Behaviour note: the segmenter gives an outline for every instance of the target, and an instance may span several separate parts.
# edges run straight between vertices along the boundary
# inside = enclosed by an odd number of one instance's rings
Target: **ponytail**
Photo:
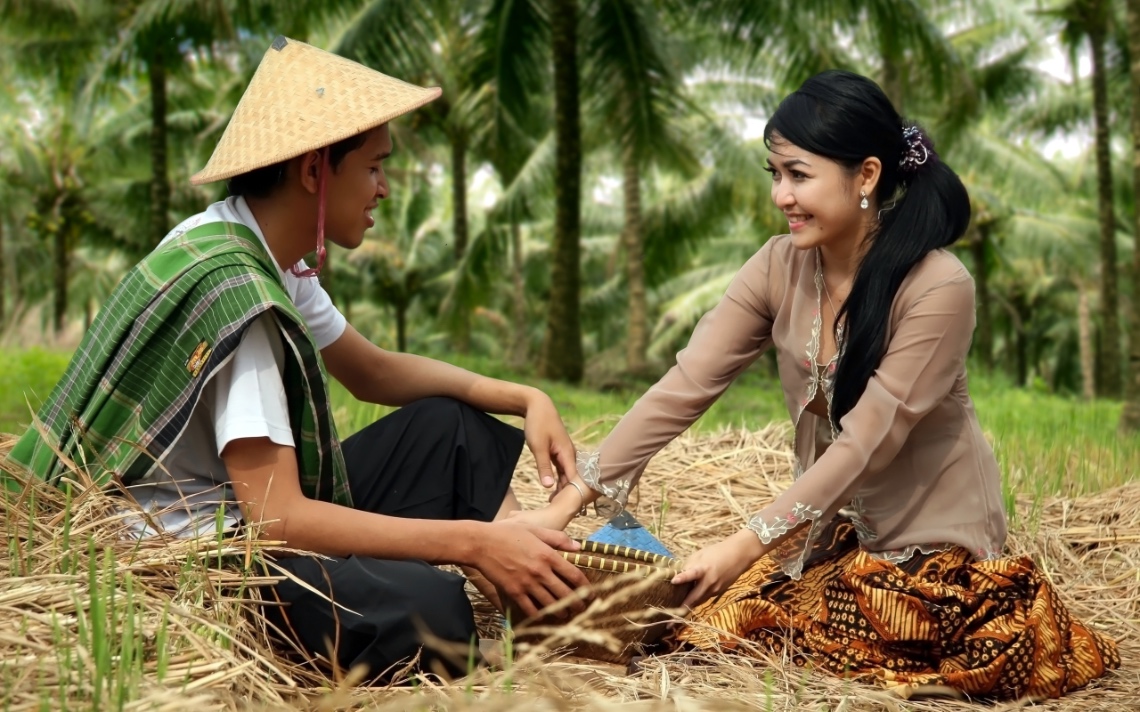
[[[869,237],[870,244],[857,270],[849,296],[839,311],[838,322],[846,315],[845,340],[837,366],[831,409],[832,419],[838,430],[840,421],[856,404],[885,353],[889,335],[890,310],[900,285],[912,269],[932,251],[952,245],[966,231],[970,218],[970,206],[968,194],[959,177],[940,160],[936,159],[921,167],[905,184],[904,192],[882,215],[879,229]]]

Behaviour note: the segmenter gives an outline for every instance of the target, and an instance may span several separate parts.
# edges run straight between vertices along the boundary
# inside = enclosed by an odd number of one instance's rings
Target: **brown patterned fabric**
[[[795,665],[812,663],[836,674],[876,680],[887,687],[936,685],[949,687],[971,696],[1004,699],[1059,697],[1120,666],[1116,643],[1072,618],[1052,587],[1028,557],[976,562],[964,548],[917,555],[899,566],[873,558],[859,547],[853,525],[838,519],[813,547],[800,580],[790,580],[770,557],[763,557],[723,594],[692,611],[693,624],[679,630],[674,643],[704,649],[740,649],[740,639],[751,640],[779,653],[787,649]]]

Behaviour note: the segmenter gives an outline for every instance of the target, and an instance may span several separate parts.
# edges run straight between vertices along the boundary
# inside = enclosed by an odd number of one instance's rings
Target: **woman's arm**
[[[629,492],[639,479],[650,459],[701,416],[729,386],[771,344],[771,327],[775,314],[770,302],[773,280],[783,280],[782,272],[771,257],[782,240],[774,237],[746,263],[734,278],[720,302],[699,321],[686,347],[678,353],[675,365],[636,402],[601,445],[596,453],[580,453],[577,464],[577,478],[569,474],[548,507],[533,514],[518,515],[551,527],[564,528],[581,507],[605,495],[624,506]],[[584,496],[575,487],[567,486],[571,482],[577,484]]]
[[[732,537],[735,545],[718,544],[698,552],[687,562],[682,580],[697,581],[692,598],[699,594],[706,597],[720,593],[732,580],[726,580],[726,572],[740,573],[767,552],[776,557],[789,575],[798,577],[803,555],[816,535],[853,496],[866,479],[884,470],[901,450],[915,425],[945,399],[964,367],[974,327],[974,283],[968,274],[963,272],[930,287],[910,305],[894,331],[883,358],[856,405],[841,421],[842,432],[825,453],[770,505],[750,519],[745,529]]]

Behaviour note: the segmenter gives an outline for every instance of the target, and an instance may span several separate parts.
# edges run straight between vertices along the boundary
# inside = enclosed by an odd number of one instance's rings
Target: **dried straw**
[[[0,707],[13,710],[42,709],[44,691],[61,693],[60,635],[76,637],[75,620],[89,611],[92,599],[86,571],[86,539],[90,535],[98,551],[110,550],[119,584],[131,577],[140,628],[152,637],[166,619],[169,661],[165,683],[157,681],[157,650],[144,647],[145,672],[127,709],[260,709],[338,709],[353,705],[378,710],[403,710],[411,707],[484,710],[655,709],[823,709],[844,711],[981,709],[981,705],[952,699],[903,700],[883,690],[794,667],[790,661],[760,649],[755,657],[679,653],[643,661],[637,671],[549,656],[569,636],[594,635],[604,645],[607,633],[590,626],[613,602],[598,600],[540,647],[510,652],[514,662],[506,669],[480,669],[466,679],[448,685],[426,676],[412,686],[358,689],[354,673],[328,675],[315,665],[288,662],[269,644],[264,620],[252,613],[250,602],[269,579],[243,566],[269,545],[258,541],[125,543],[119,538],[123,525],[112,498],[95,492],[76,499],[71,539],[85,564],[76,575],[59,573],[63,549],[58,529],[64,498],[52,488],[36,487],[36,515],[25,505],[0,504],[8,536],[33,531],[0,555],[0,682]],[[1038,707],[1053,710],[1133,710],[1140,668],[1140,482],[1079,499],[1018,497],[1010,545],[1014,553],[1030,555],[1052,580],[1075,615],[1113,635],[1120,645],[1125,667],[1087,689]],[[791,465],[787,427],[770,427],[757,432],[727,431],[711,436],[680,438],[654,459],[630,508],[680,557],[738,530],[748,512],[763,506],[790,483]],[[528,454],[519,465],[515,489],[526,506],[536,506],[546,500]],[[482,635],[501,638],[500,619],[489,604],[471,589]],[[570,534],[585,537],[603,522],[586,517],[571,524]],[[74,708],[91,692],[63,684],[64,694]],[[1001,705],[985,709],[1012,709],[1021,705]]]

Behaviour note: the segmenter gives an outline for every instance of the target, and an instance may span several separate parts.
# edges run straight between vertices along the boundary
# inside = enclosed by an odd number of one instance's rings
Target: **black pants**
[[[319,559],[310,557],[280,558],[277,563],[324,596],[287,579],[273,588],[283,608],[267,608],[270,618],[311,653],[334,654],[342,671],[361,664],[368,666],[368,678],[387,677],[420,652],[420,666],[426,671],[442,670],[452,675],[465,673],[466,656],[422,646],[433,637],[462,652],[476,636],[472,610],[464,589],[464,578],[417,560],[384,560],[352,556],[345,558]],[[446,520],[493,520],[504,499],[524,441],[522,431],[459,402],[444,398],[429,398],[409,405],[370,425],[342,443],[355,509],[399,517]],[[343,606],[334,608],[327,598]]]

